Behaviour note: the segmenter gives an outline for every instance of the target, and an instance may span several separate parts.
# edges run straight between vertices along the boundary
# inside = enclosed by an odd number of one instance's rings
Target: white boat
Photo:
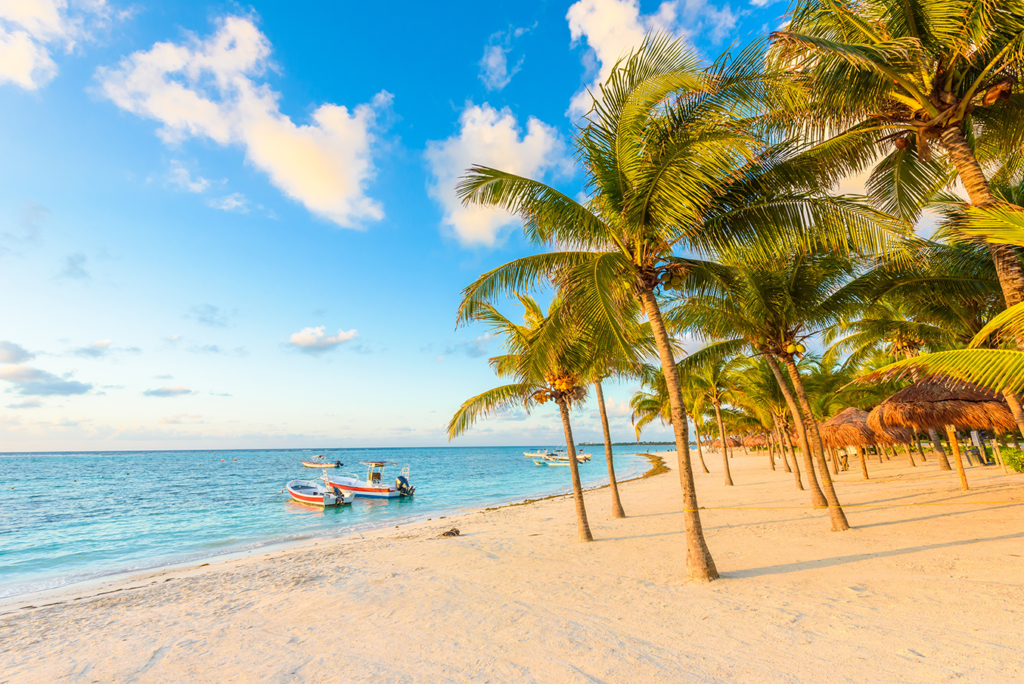
[[[374,461],[360,463],[368,467],[366,476],[363,480],[354,474],[329,475],[325,473],[324,477],[332,486],[351,493],[355,496],[377,498],[397,498],[414,495],[415,489],[409,482],[409,466],[403,467],[393,486],[383,482],[382,474],[385,467],[389,465],[399,465],[392,462]]]
[[[325,475],[323,482],[303,480],[294,480],[287,483],[286,488],[289,494],[294,500],[305,504],[323,507],[351,504],[355,497],[352,493],[343,491],[329,484]]]
[[[569,462],[569,455],[566,449],[557,449],[552,451],[523,452],[526,457],[534,459],[535,464],[542,465],[536,462],[540,459],[546,461],[551,465],[567,465]],[[590,454],[580,452],[576,454],[576,461],[582,463],[588,462],[592,459]]]

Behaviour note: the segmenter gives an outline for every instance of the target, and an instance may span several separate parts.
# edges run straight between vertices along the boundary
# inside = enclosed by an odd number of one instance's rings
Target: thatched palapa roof
[[[1003,432],[1014,431],[1016,424],[1005,402],[1000,396],[978,387],[961,382],[951,385],[943,384],[941,380],[931,379],[917,382],[897,392],[884,401],[869,414],[867,423],[871,429],[881,432],[888,431],[895,427],[907,426],[919,431],[930,429],[945,429],[945,425],[952,425],[959,429],[972,430],[988,429]]]
[[[768,442],[766,435],[762,434],[759,434],[747,437],[742,440],[742,444],[746,447],[750,447],[767,446]]]
[[[740,442],[735,437],[729,436],[727,438],[729,446],[732,447],[741,446]],[[720,449],[722,445],[721,439],[717,439],[712,442],[712,448],[716,449]]]
[[[819,431],[824,445],[828,447],[841,447],[849,445],[875,444],[877,438],[875,434],[867,425],[868,412],[854,407],[848,407],[819,426]]]
[[[828,447],[842,447],[850,445],[883,444],[908,443],[912,441],[912,433],[906,429],[895,427],[887,427],[884,431],[872,429],[868,422],[869,412],[855,407],[850,407],[845,409],[820,425],[819,429],[824,445]]]

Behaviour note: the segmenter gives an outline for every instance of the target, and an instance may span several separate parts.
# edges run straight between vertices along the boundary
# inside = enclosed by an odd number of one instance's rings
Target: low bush
[[[1009,467],[1018,472],[1024,473],[1024,452],[1018,449],[1007,447],[1009,448],[1001,448],[1001,456]]]

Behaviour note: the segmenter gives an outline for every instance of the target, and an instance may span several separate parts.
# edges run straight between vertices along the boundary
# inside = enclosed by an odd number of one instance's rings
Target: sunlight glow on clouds
[[[70,9],[66,0],[0,0],[0,84],[11,82],[25,89],[34,90],[47,84],[57,74],[57,67],[50,55],[51,47],[62,47],[67,53],[74,49],[77,40],[90,38],[89,28],[107,23],[111,11],[104,0],[91,0],[76,2]]]
[[[326,325],[318,327],[308,327],[291,335],[288,344],[305,353],[318,354],[331,350],[358,337],[357,329],[346,331],[339,329],[337,335],[326,335]]]
[[[222,17],[215,35],[203,40],[194,37],[188,44],[158,42],[148,51],[137,51],[115,66],[96,70],[102,94],[126,111],[159,121],[163,125],[157,134],[168,144],[180,143],[190,137],[207,138],[221,145],[242,145],[248,162],[268,174],[271,183],[313,213],[344,227],[358,227],[363,220],[380,220],[384,214],[380,204],[363,193],[373,176],[372,147],[377,116],[390,109],[392,94],[382,91],[368,104],[360,104],[351,111],[343,105],[323,104],[312,113],[310,125],[297,125],[278,108],[280,95],[255,79],[263,75],[269,64],[271,44],[248,17]]]
[[[595,93],[599,85],[607,78],[616,62],[641,44],[646,34],[653,31],[662,31],[685,37],[701,33],[710,35],[713,42],[720,42],[735,26],[739,17],[726,5],[720,9],[704,0],[670,0],[662,3],[654,14],[641,15],[639,0],[580,0],[569,8],[566,16],[574,45],[583,38],[591,49],[585,58],[585,64],[594,77],[588,88]],[[569,114],[575,118],[584,115],[591,105],[591,96],[585,88],[572,97]]]
[[[497,110],[485,102],[482,106],[468,105],[460,117],[458,133],[443,141],[429,141],[425,155],[433,177],[428,189],[430,196],[442,205],[444,212],[443,224],[451,228],[460,244],[493,247],[498,241],[503,228],[516,224],[518,220],[504,211],[480,206],[463,207],[456,194],[458,180],[473,164],[486,166],[519,175],[536,178],[552,168],[566,169],[568,161],[564,156],[564,145],[556,130],[534,117],[528,118],[526,135],[521,135],[521,130],[513,113],[509,109]]]

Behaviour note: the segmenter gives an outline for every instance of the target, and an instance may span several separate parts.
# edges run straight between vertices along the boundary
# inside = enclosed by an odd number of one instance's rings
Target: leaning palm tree
[[[464,402],[448,424],[447,433],[450,440],[466,432],[479,418],[515,408],[530,410],[551,400],[558,406],[568,452],[579,539],[584,542],[593,541],[585,507],[570,419],[570,410],[586,398],[586,384],[581,380],[580,372],[587,364],[586,343],[579,330],[562,328],[561,335],[572,340],[573,344],[562,344],[556,356],[542,348],[545,328],[554,323],[533,299],[525,295],[518,295],[526,310],[524,325],[517,325],[505,317],[494,306],[484,305],[475,310],[473,320],[484,323],[501,339],[506,354],[492,358],[490,362],[498,377],[513,378],[516,382],[491,389]],[[536,357],[544,358],[539,366]]]
[[[690,462],[687,424],[671,342],[661,315],[658,293],[682,275],[675,253],[683,249],[710,251],[742,242],[767,252],[779,245],[826,245],[843,251],[857,245],[880,252],[893,247],[903,227],[851,197],[832,197],[819,189],[830,187],[840,176],[831,172],[832,156],[818,151],[802,154],[791,143],[769,144],[752,133],[763,128],[755,116],[771,92],[760,75],[763,57],[755,47],[742,52],[737,59],[706,68],[684,43],[655,35],[613,69],[574,141],[591,200],[585,204],[538,181],[490,168],[472,167],[457,190],[465,203],[502,208],[522,218],[527,236],[537,244],[557,246],[559,250],[520,259],[485,274],[465,290],[460,316],[467,317],[479,303],[549,281],[602,326],[625,359],[633,355],[622,332],[628,319],[617,304],[627,297],[639,302],[652,328],[669,392],[686,523],[688,576],[695,579],[712,580],[718,575],[703,535]]]
[[[885,208],[910,218],[916,216],[925,202],[956,174],[976,208],[997,204],[981,162],[987,154],[999,158],[1021,149],[1024,139],[1023,97],[1019,75],[1024,68],[1024,6],[1017,0],[900,0],[800,0],[785,30],[774,32],[770,63],[789,70],[792,80],[806,85],[806,99],[790,98],[793,113],[805,131],[815,136],[837,136],[849,143],[846,149],[851,170],[859,171],[884,153],[868,181],[868,187]],[[1007,307],[1024,301],[1022,265],[1011,246],[989,243]],[[944,161],[931,156],[934,142],[946,153]],[[1016,339],[1018,348],[1024,352],[1024,333]]]
[[[849,525],[836,495],[813,413],[797,362],[804,351],[803,341],[812,336],[860,303],[855,292],[840,289],[853,276],[854,268],[850,260],[825,252],[793,252],[776,254],[772,261],[752,260],[746,252],[736,251],[726,255],[722,263],[693,260],[686,261],[689,272],[682,285],[683,295],[665,317],[676,330],[690,332],[713,343],[687,360],[691,365],[709,364],[745,351],[761,355],[775,376],[793,418],[804,459],[813,506],[829,508],[833,529],[846,530]],[[814,461],[818,463],[820,486],[815,476]]]

